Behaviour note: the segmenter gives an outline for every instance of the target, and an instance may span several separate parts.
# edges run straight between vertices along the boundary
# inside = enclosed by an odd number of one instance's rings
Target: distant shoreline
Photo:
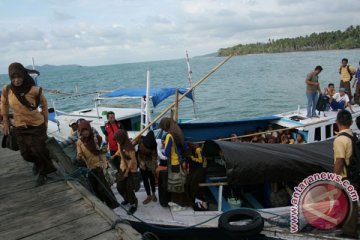
[[[354,48],[350,49],[329,49],[311,50],[301,50],[297,51],[279,52],[274,52],[254,53],[245,54],[237,55],[234,56],[243,56],[260,55],[277,54],[289,53],[293,53],[310,52],[315,52],[332,51],[347,51],[356,50],[360,50],[360,48]],[[223,56],[216,56],[219,57],[225,57]],[[359,59],[360,61],[360,56]]]
[[[269,38],[267,43],[263,43],[239,44],[232,47],[222,48],[218,49],[218,56],[238,55],[270,53],[296,52],[326,50],[348,50],[360,48],[360,25],[354,26],[350,25],[346,30],[342,31],[339,30],[330,32],[312,33],[309,35],[292,38],[282,38],[277,40]]]

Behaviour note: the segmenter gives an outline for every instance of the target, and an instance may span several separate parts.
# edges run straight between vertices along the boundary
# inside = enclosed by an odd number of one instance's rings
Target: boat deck
[[[338,111],[334,111],[330,110],[328,111],[320,112],[319,116],[319,118],[314,117],[312,118],[308,118],[306,117],[307,113],[307,109],[305,108],[304,108],[293,111],[288,112],[284,113],[275,115],[284,118],[280,120],[282,126],[291,127],[298,127],[321,123],[329,120],[336,119]],[[359,116],[360,114],[360,106],[356,104],[351,106],[354,112],[353,117]],[[317,111],[316,111],[317,115],[319,112]]]
[[[123,223],[119,223],[112,227],[115,221],[119,218],[108,208],[82,186],[78,183],[74,181],[65,181],[58,175],[54,174],[45,185],[39,187],[35,187],[35,182],[36,178],[32,173],[32,166],[21,158],[20,153],[6,149],[0,148],[0,161],[1,165],[0,172],[0,239],[94,239],[119,239],[136,240],[141,239],[141,235],[127,224]]]
[[[211,220],[197,227],[217,227],[221,212],[215,211],[195,211],[191,208],[179,208],[179,206],[163,207],[157,202],[151,202],[144,206],[142,202],[146,197],[145,189],[142,187],[136,194],[139,202],[138,209],[134,214],[135,218],[126,214],[126,212],[130,205],[124,206],[114,209],[114,212],[122,218],[137,222],[139,218],[146,223],[175,226],[187,227],[201,223],[211,219]],[[264,227],[261,233],[265,239],[308,239],[312,240],[319,239],[341,239],[336,237],[335,236],[335,230],[324,231],[308,227],[297,233],[291,233],[289,227],[289,221],[284,220],[284,218],[290,219],[290,207],[278,207],[280,208],[262,209],[258,209],[258,211],[264,219],[269,219],[265,223]],[[112,189],[119,202],[123,201],[123,198],[118,193],[114,184]],[[358,229],[360,234],[360,210],[359,212]]]

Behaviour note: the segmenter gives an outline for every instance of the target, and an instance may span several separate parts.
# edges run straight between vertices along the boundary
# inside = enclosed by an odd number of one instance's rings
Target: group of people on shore
[[[326,101],[328,101],[328,106],[323,110],[330,110],[330,108],[335,111],[348,108],[352,114],[354,112],[351,105],[356,104],[360,104],[360,61],[358,69],[356,69],[352,66],[348,64],[348,59],[343,58],[340,66],[338,71],[340,76],[339,89],[337,93],[335,87],[334,83],[329,83],[327,89],[326,87],[322,93],[319,82],[319,75],[323,69],[320,65],[315,67],[314,71],[310,72],[305,78],[306,88],[306,94],[308,102],[307,105],[307,118],[320,117],[316,113],[316,109],[318,101],[322,95],[326,97]],[[356,89],[353,97],[351,91],[351,86]],[[355,79],[352,85],[350,84],[353,78]]]

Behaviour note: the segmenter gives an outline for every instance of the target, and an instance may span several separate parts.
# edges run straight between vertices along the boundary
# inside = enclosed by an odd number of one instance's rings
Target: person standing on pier
[[[350,112],[346,110],[340,110],[337,115],[336,123],[339,129],[339,134],[335,139],[333,143],[334,155],[334,174],[341,175],[343,179],[347,179],[354,186],[356,191],[358,188],[358,184],[352,181],[349,177],[347,170],[347,166],[349,166],[351,157],[353,153],[353,149],[352,142],[353,133],[350,127],[352,124],[352,116]],[[357,227],[358,211],[358,201],[352,201],[351,203],[352,207],[346,220],[342,226],[342,232],[336,235],[338,237],[342,237],[358,239]]]
[[[308,102],[307,107],[307,116],[305,116],[309,118],[314,117],[319,117],[316,113],[316,107],[318,99],[319,94],[321,94],[320,86],[318,80],[318,76],[323,69],[321,66],[316,66],[315,70],[309,73],[306,78],[305,80],[306,86],[306,93]]]
[[[115,133],[114,138],[118,145],[118,151],[111,157],[117,156],[121,157],[119,169],[117,176],[117,189],[120,194],[124,199],[124,201],[120,203],[123,205],[132,204],[127,213],[132,216],[137,209],[138,204],[138,200],[136,197],[134,189],[135,188],[134,183],[134,178],[133,174],[136,174],[137,170],[137,161],[134,147],[131,142],[126,131],[122,129],[120,129]]]
[[[117,171],[119,171],[120,161],[120,156],[114,155],[117,151],[118,147],[117,143],[114,138],[114,135],[118,130],[123,128],[120,122],[116,120],[115,113],[111,111],[109,111],[106,116],[108,121],[105,125],[105,140],[108,144],[108,147],[110,152],[110,156],[113,156],[110,161],[111,165],[114,166]]]
[[[106,203],[109,208],[113,209],[119,206],[109,184],[106,180],[104,175],[103,170],[107,168],[107,161],[105,155],[108,149],[100,149],[101,139],[96,137],[93,133],[89,122],[85,120],[81,120],[78,124],[78,128],[79,138],[77,142],[77,160],[85,162],[88,169],[90,170],[88,174],[88,179],[89,183],[95,194],[100,200]]]
[[[36,187],[45,184],[47,180],[47,175],[57,170],[50,159],[49,151],[45,148],[47,137],[48,109],[47,101],[40,87],[36,86],[34,81],[28,72],[34,72],[34,70],[28,70],[21,64],[16,62],[9,65],[8,72],[11,81],[10,85],[4,86],[2,92],[2,101],[3,129],[4,135],[8,135],[10,130],[9,109],[11,108],[13,112],[13,127],[19,148],[21,154],[25,161],[33,163],[33,171],[34,175],[39,174],[36,183]],[[40,105],[41,107],[41,111],[37,110]]]

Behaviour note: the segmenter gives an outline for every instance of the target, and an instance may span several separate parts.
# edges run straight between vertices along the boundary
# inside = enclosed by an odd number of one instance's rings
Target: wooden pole
[[[196,83],[190,88],[182,95],[180,96],[179,101],[179,102],[189,93],[199,85],[207,79],[216,71],[229,60],[234,56],[232,55],[230,55],[219,64],[215,67],[207,74],[200,80]],[[138,138],[140,136],[148,129],[157,121],[171,109],[175,104],[176,103],[173,103],[170,105],[161,113],[150,123],[137,135],[136,136],[134,139]]]
[[[242,138],[255,136],[268,133],[272,133],[274,132],[290,130],[309,126],[314,124],[306,124],[304,125],[291,127],[278,129],[273,130],[269,131],[253,133],[245,135],[235,136],[237,137],[232,137],[217,139],[215,140],[225,141],[234,139],[238,139]],[[206,141],[200,141],[198,142],[194,142],[197,143],[203,143]]]

